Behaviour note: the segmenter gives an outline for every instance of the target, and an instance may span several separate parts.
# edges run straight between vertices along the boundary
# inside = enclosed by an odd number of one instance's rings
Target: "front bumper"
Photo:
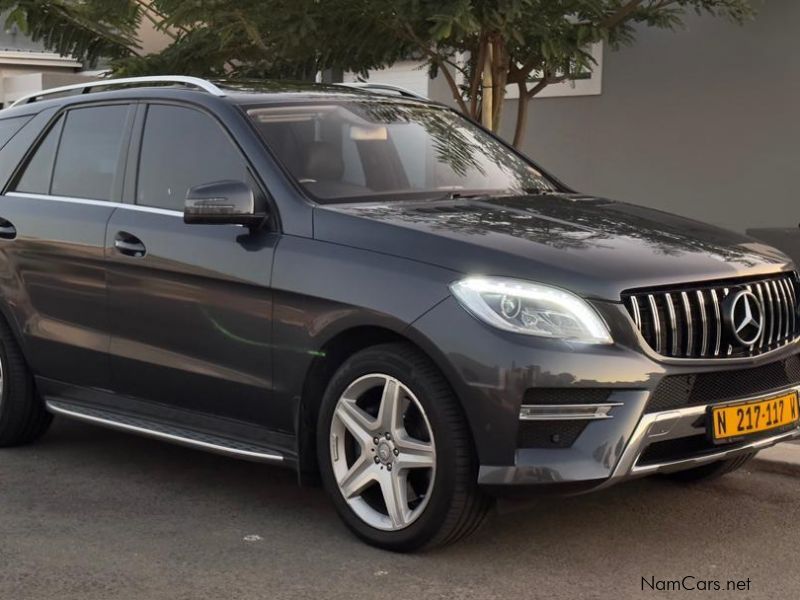
[[[800,436],[800,429],[768,432],[756,438],[717,447],[706,438],[705,417],[708,407],[777,395],[788,390],[800,390],[800,345],[795,343],[771,353],[747,359],[727,360],[660,360],[643,351],[627,314],[619,304],[607,303],[598,306],[614,333],[615,345],[582,347],[496,331],[472,318],[450,298],[414,324],[417,341],[437,359],[461,401],[473,435],[480,464],[478,482],[485,487],[510,490],[531,487],[537,492],[573,493],[601,488],[618,482],[655,473],[681,470],[759,450]],[[578,433],[564,444],[522,443],[521,406],[540,401],[545,408],[561,403],[548,400],[552,391],[602,391],[606,394],[599,403],[612,409],[599,411],[591,418],[592,406],[583,404],[586,419]],[[695,378],[714,384],[698,390],[703,393],[676,407],[658,394],[660,384]],[[792,376],[778,382],[772,365],[794,360]],[[544,434],[559,431],[557,420],[542,420]]]
[[[479,473],[479,484],[489,486],[528,485],[544,485],[548,483],[566,489],[570,487],[578,491],[602,488],[623,481],[653,474],[679,471],[753,452],[800,437],[800,427],[774,432],[766,432],[757,437],[723,445],[697,444],[696,439],[705,440],[707,436],[706,417],[711,404],[705,404],[667,411],[646,414],[642,417],[624,448],[609,477],[604,479],[586,478],[582,480],[584,485],[558,485],[563,484],[578,484],[578,479],[568,481],[553,474],[557,472],[539,464],[526,464],[525,452],[518,451],[518,459],[514,466],[481,466]],[[800,386],[792,386],[784,389],[712,405],[717,406],[767,398],[794,391],[800,394]],[[654,448],[671,446],[673,453],[648,453]]]

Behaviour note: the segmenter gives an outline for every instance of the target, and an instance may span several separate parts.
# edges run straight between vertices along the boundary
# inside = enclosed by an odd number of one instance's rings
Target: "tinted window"
[[[54,170],[51,191],[52,195],[108,200],[112,200],[115,181],[122,153],[129,106],[105,106],[72,110],[66,116]]]
[[[16,134],[29,119],[31,117],[19,117],[0,120],[0,149]]]
[[[43,194],[49,193],[53,164],[63,121],[61,116],[47,134],[29,161],[16,185],[15,190],[23,192]]]
[[[237,149],[216,122],[210,117],[196,110],[172,106],[152,105],[148,110],[141,150],[137,197],[138,204],[182,211],[187,191],[190,187],[222,180],[249,181],[246,165]]]

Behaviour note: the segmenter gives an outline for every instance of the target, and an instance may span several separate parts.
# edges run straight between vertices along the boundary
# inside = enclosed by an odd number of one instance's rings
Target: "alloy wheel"
[[[380,530],[394,531],[406,528],[419,518],[429,501],[435,481],[436,453],[432,429],[422,405],[407,386],[389,375],[375,373],[360,377],[349,385],[337,402],[330,428],[331,460],[335,478],[340,492],[355,514],[367,524]]]

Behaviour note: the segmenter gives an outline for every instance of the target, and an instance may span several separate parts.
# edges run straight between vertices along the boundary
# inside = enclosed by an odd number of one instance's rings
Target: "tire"
[[[468,427],[459,403],[446,381],[430,360],[408,343],[391,343],[364,349],[346,360],[331,379],[323,397],[317,426],[317,448],[322,481],[342,520],[363,541],[386,550],[404,552],[450,544],[473,532],[483,522],[492,502],[477,486],[477,460]],[[391,410],[380,411],[382,406],[399,406],[394,421],[389,418]]]
[[[0,447],[8,447],[22,445],[33,442],[46,432],[52,420],[52,416],[45,408],[43,403],[36,393],[33,378],[16,340],[5,321],[0,318]]]
[[[697,483],[713,480],[733,472],[743,467],[754,457],[756,453],[750,453],[686,470],[664,475],[666,478],[683,483]]]

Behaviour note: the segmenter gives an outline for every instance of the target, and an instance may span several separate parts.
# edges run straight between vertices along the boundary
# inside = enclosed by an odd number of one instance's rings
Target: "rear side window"
[[[148,109],[141,147],[136,204],[179,211],[183,210],[186,195],[189,187],[225,180],[249,181],[249,176],[246,163],[239,151],[216,121],[200,111],[182,107],[162,105],[151,105]]]
[[[41,194],[49,194],[50,185],[52,174],[52,168],[64,118],[60,116],[55,125],[50,129],[26,166],[14,189],[21,192]]]
[[[103,200],[114,200],[114,185],[120,172],[130,108],[126,105],[116,105],[74,109],[62,116],[48,132],[23,170],[14,189],[21,192]]]
[[[72,109],[67,115],[64,124],[53,173],[51,191],[52,195],[107,200],[113,199],[114,184],[119,171],[125,136],[129,107],[124,105]]]
[[[26,116],[24,117],[19,117],[0,120],[0,149],[2,149],[30,118]]]

